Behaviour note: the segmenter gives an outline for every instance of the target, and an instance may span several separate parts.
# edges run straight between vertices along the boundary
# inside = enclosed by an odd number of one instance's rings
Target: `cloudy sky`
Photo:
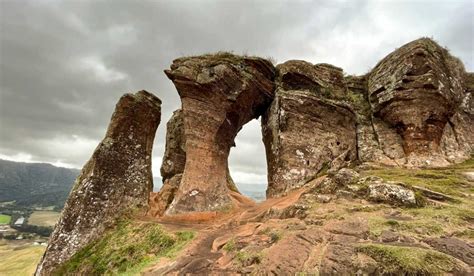
[[[450,0],[442,1],[251,1],[117,1],[42,1],[0,0],[0,158],[21,161],[38,161],[79,168],[85,163],[104,134],[115,104],[123,93],[146,89],[162,99],[162,123],[159,127],[155,142],[153,164],[155,175],[159,175],[159,168],[164,149],[165,123],[180,103],[176,90],[163,72],[176,57],[224,50],[236,53],[271,57],[279,63],[291,59],[302,59],[315,63],[326,62],[342,67],[349,74],[361,74],[367,72],[375,63],[397,47],[421,36],[431,37],[450,49],[451,53],[461,58],[469,71],[474,71],[474,2]],[[243,128],[230,155],[231,172],[237,183],[264,184],[266,171],[264,150],[258,121],[253,121]]]

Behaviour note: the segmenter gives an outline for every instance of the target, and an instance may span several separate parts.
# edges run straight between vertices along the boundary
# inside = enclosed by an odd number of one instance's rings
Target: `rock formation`
[[[124,94],[117,104],[105,137],[95,150],[91,158],[85,165],[76,181],[63,210],[61,217],[52,234],[46,251],[36,271],[36,275],[50,275],[54,269],[66,261],[74,254],[89,243],[99,238],[109,228],[114,226],[118,220],[129,214],[146,210],[148,203],[149,194],[152,189],[151,154],[155,133],[160,121],[161,111],[161,101],[155,96],[145,91],[140,91],[135,94]]]
[[[231,204],[227,182],[228,169],[227,162],[230,147],[234,145],[234,138],[243,125],[252,119],[257,118],[263,113],[270,103],[274,95],[274,68],[270,62],[261,58],[241,57],[226,53],[183,58],[174,60],[170,70],[165,71],[166,75],[171,79],[176,87],[181,98],[185,141],[186,162],[178,190],[174,199],[168,208],[167,214],[173,214],[194,211],[210,211],[225,208]]]
[[[173,114],[167,124],[166,141],[165,151],[160,171],[162,176],[163,184],[161,190],[157,193],[151,193],[150,198],[150,206],[149,215],[156,217],[157,216],[161,216],[173,200],[180,184],[186,161],[185,140],[183,118],[183,112],[179,109],[173,112]],[[230,175],[229,170],[227,170],[227,187],[233,191],[238,192],[237,188]]]
[[[453,162],[458,162],[464,160],[470,156],[473,136],[469,129],[473,118],[471,96],[465,85],[466,74],[463,65],[458,59],[451,56],[448,51],[429,39],[423,38],[406,44],[389,55],[377,64],[368,77],[367,92],[372,111],[372,126],[378,146],[368,146],[370,152],[379,149],[396,165],[411,166],[445,166]],[[364,160],[366,156],[362,155],[362,161],[380,161],[378,160]]]
[[[222,53],[177,59],[165,73],[174,84],[181,98],[182,108],[175,112],[167,124],[166,149],[161,170],[164,183],[160,193],[152,193],[151,153],[155,132],[160,120],[160,100],[146,91],[124,95],[118,103],[106,135],[78,177],[35,275],[51,275],[69,259],[72,271],[81,272],[72,256],[81,249],[109,233],[127,214],[169,215],[159,219],[171,223],[180,219],[206,219],[229,207],[235,207],[231,215],[222,217],[204,229],[197,227],[200,238],[175,260],[165,260],[149,268],[157,274],[294,274],[299,272],[317,274],[441,274],[470,275],[473,262],[467,229],[472,225],[472,160],[461,165],[447,168],[410,170],[383,168],[383,165],[403,167],[431,167],[444,166],[468,159],[474,152],[474,74],[465,72],[462,63],[433,41],[423,38],[404,45],[379,62],[371,72],[361,76],[344,76],[342,69],[326,64],[313,64],[295,59],[274,67],[268,60]],[[268,164],[268,201],[261,204],[249,203],[237,193],[228,168],[228,156],[237,134],[244,124],[262,115],[263,140]],[[153,243],[153,253],[160,253],[160,243]],[[420,212],[406,212],[407,208],[427,208]],[[119,252],[129,252],[130,248],[127,243]],[[108,261],[104,269],[115,272]],[[93,261],[107,259],[93,254]],[[173,239],[187,233],[181,232],[168,238]],[[367,216],[374,218],[372,225]]]
[[[346,88],[341,69],[327,64],[319,64],[313,65],[304,61],[289,61],[277,66],[278,76],[276,80],[277,88],[274,101],[262,119],[262,132],[267,155],[268,173],[268,182],[267,197],[283,196],[287,191],[304,184],[315,177],[318,173],[331,167],[340,167],[344,162],[356,159],[356,117],[350,106],[342,101],[346,96]]]

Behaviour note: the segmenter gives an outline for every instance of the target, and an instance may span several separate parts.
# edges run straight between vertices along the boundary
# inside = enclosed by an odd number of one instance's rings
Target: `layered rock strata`
[[[319,64],[313,65],[307,62],[294,60],[286,62],[277,66],[278,74],[276,81],[277,87],[274,100],[262,119],[262,131],[266,152],[268,168],[268,182],[267,197],[274,197],[283,195],[288,191],[304,184],[317,176],[317,174],[332,167],[341,167],[348,161],[355,160],[357,156],[356,141],[356,116],[350,105],[344,102],[346,95],[346,87],[341,69],[327,64]]]
[[[121,218],[130,213],[146,211],[148,203],[148,198],[153,186],[151,166],[151,156],[155,133],[160,122],[161,110],[161,101],[151,93],[144,91],[140,91],[134,94],[126,94],[122,96],[117,104],[104,139],[96,148],[91,158],[85,165],[77,179],[63,210],[59,221],[52,234],[46,251],[36,271],[36,275],[50,275],[54,270],[82,248],[91,242],[97,239],[109,228],[113,227]]]
[[[184,130],[186,159],[184,169],[177,192],[166,213],[173,214],[196,211],[200,212],[218,210],[232,205],[227,184],[228,166],[227,161],[230,149],[234,144],[234,138],[243,125],[249,121],[260,116],[268,106],[274,97],[274,67],[269,61],[259,58],[237,56],[227,53],[175,59],[169,70],[165,70],[166,75],[172,80],[181,98]]]
[[[461,62],[449,54],[447,50],[441,47],[435,42],[429,39],[423,38],[409,43],[399,48],[379,62],[369,75],[367,88],[368,96],[372,111],[372,123],[379,147],[395,164],[406,166],[445,166],[453,162],[459,162],[469,157],[472,150],[473,133],[469,131],[473,116],[472,111],[473,107],[470,93],[465,85],[467,76]]]

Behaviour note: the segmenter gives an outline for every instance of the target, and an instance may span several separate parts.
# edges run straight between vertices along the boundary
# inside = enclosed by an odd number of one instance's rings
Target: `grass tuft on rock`
[[[380,264],[378,273],[382,275],[438,275],[447,273],[460,271],[460,266],[453,258],[445,254],[431,250],[412,247],[393,246],[377,244],[367,244],[365,245],[358,246],[356,250],[369,256],[376,260]]]
[[[106,234],[99,240],[88,245],[78,252],[68,261],[54,272],[54,275],[70,275],[74,274],[89,275],[125,275],[136,274],[149,264],[161,257],[172,257],[178,251],[183,248],[186,243],[191,240],[195,235],[191,232],[179,232],[175,234],[171,234],[164,231],[159,224],[154,223],[134,222],[123,222]]]

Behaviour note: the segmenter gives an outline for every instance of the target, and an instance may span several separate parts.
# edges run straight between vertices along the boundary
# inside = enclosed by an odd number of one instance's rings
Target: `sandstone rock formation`
[[[457,162],[467,159],[472,151],[472,135],[473,106],[471,93],[466,88],[465,81],[467,77],[462,64],[458,59],[451,56],[448,51],[430,39],[424,38],[409,43],[401,47],[379,62],[369,75],[367,87],[368,96],[372,111],[372,128],[377,142],[375,147],[369,146],[361,148],[371,151],[381,150],[385,156],[392,160],[392,164],[417,167],[422,166],[445,166],[453,162]],[[374,156],[367,158],[367,154],[360,154],[362,161],[380,161],[383,157],[370,160]],[[362,131],[370,134],[370,127]]]
[[[163,183],[161,190],[157,193],[151,193],[150,198],[150,206],[149,215],[154,216],[162,215],[163,213],[172,201],[179,186],[186,161],[185,143],[182,111],[179,109],[174,112],[167,124],[166,141],[166,145],[161,168],[160,170]]]
[[[181,109],[175,111],[167,124],[166,142],[165,151],[160,171],[162,176],[163,184],[161,190],[157,193],[151,193],[150,198],[150,206],[149,215],[156,217],[157,216],[161,216],[173,200],[175,196],[181,181],[182,175],[184,171],[186,159],[183,114]],[[227,187],[233,191],[238,192],[238,190],[230,175],[228,168],[227,171]]]
[[[315,177],[320,172],[334,166],[339,167],[346,161],[355,160],[357,156],[356,143],[356,119],[355,114],[348,104],[342,101],[346,95],[346,88],[341,69],[327,64],[319,64],[313,65],[307,62],[294,60],[286,62],[277,66],[278,74],[276,81],[277,88],[275,98],[271,106],[262,118],[262,128],[263,138],[266,150],[268,167],[268,182],[267,197],[283,196],[287,191],[300,186]]]
[[[61,217],[52,234],[46,251],[36,271],[36,275],[50,275],[54,269],[66,261],[79,250],[102,235],[107,229],[114,226],[123,216],[135,212],[145,211],[147,207],[149,194],[152,189],[151,154],[155,133],[160,121],[161,111],[161,101],[155,96],[145,91],[140,91],[134,94],[126,94],[122,96],[117,104],[105,137],[95,150],[91,158],[85,165],[74,186],[63,210]]]
[[[173,214],[194,211],[210,211],[225,208],[231,204],[227,182],[228,169],[227,162],[230,147],[234,145],[234,138],[243,125],[252,119],[260,116],[270,103],[274,95],[274,68],[270,62],[264,59],[249,57],[241,57],[226,53],[183,58],[174,60],[170,70],[164,71],[175,85],[181,98],[185,141],[186,162],[178,190],[174,199],[168,208],[167,214]]]

